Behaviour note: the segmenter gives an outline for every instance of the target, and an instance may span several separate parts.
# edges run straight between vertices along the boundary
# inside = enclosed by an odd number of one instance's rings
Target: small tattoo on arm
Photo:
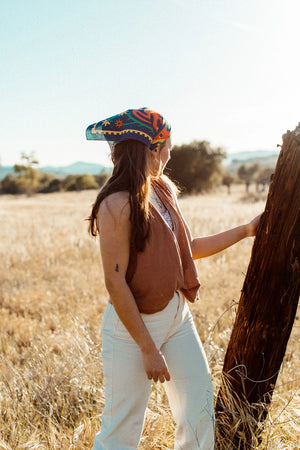
[[[116,264],[115,269],[116,272],[119,272],[119,266],[120,265]]]

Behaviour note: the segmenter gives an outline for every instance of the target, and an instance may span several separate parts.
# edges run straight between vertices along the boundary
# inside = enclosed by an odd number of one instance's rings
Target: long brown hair
[[[121,142],[116,145],[113,150],[111,156],[114,166],[112,174],[100,191],[92,208],[91,214],[88,219],[90,222],[89,227],[89,231],[92,236],[97,236],[98,232],[97,223],[97,216],[100,204],[110,194],[121,191],[128,191],[129,193],[131,232],[131,244],[134,245],[137,251],[144,251],[145,243],[150,231],[149,208],[150,180],[150,175],[148,155],[149,150],[146,145],[136,140],[130,139]]]

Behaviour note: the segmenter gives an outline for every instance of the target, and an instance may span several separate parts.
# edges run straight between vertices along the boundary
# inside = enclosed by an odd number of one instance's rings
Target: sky
[[[107,142],[85,141],[85,130],[88,125],[128,109],[146,106],[163,114],[172,126],[172,142],[178,145],[196,140],[207,140],[214,146],[222,146],[228,153],[256,150],[275,150],[286,130],[293,130],[300,120],[300,29],[299,24],[300,0],[71,0],[11,0],[0,2],[0,159],[2,165],[12,165],[20,161],[21,152],[34,153],[41,166],[49,165],[66,165],[80,160],[108,165],[109,148]]]

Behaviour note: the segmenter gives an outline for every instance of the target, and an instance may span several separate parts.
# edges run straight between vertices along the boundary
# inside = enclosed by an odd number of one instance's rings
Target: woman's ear
[[[159,153],[158,148],[156,148],[150,151],[150,155],[151,159],[157,160],[159,157],[159,155],[160,151]]]

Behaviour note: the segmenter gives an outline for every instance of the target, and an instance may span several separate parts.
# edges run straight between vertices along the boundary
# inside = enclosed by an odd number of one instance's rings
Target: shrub
[[[87,189],[97,189],[98,185],[93,175],[84,174],[82,175],[70,175],[66,177],[63,183],[65,192],[66,191],[79,191]]]

